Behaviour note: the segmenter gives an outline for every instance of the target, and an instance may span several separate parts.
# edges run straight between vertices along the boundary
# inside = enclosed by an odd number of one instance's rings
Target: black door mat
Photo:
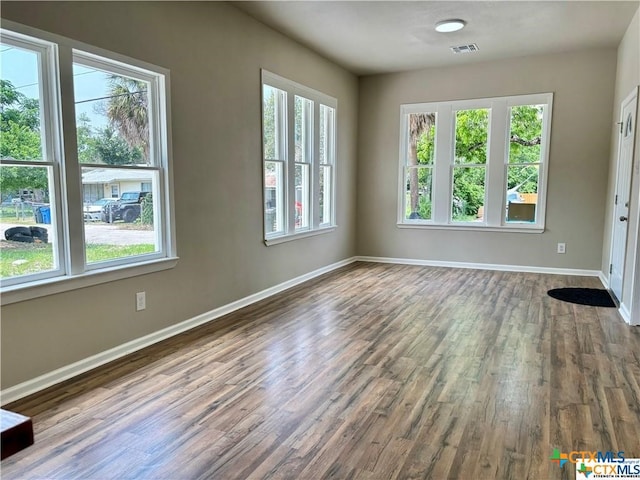
[[[547,291],[548,295],[556,299],[567,302],[584,305],[602,307],[616,307],[616,305],[608,291],[604,289],[582,288],[559,288]]]

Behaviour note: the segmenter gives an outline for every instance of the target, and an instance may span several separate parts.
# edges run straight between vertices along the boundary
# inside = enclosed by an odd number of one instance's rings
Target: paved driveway
[[[132,229],[132,224],[126,224],[126,228],[122,228],[124,224],[117,225],[84,223],[86,243],[117,245],[148,244],[153,244],[155,241],[155,233],[151,230],[138,230]],[[15,226],[28,226],[26,225],[0,223],[0,238],[4,239],[4,231]],[[54,233],[51,225],[41,224],[37,224],[37,226],[46,228],[49,232],[50,242],[53,242]]]

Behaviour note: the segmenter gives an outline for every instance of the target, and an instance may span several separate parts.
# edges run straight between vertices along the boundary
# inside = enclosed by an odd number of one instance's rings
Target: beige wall
[[[178,252],[181,260],[174,269],[2,307],[2,389],[11,386],[192,317],[313,270],[355,255],[355,186],[358,84],[356,77],[305,48],[257,22],[230,5],[218,2],[68,2],[2,2],[2,17],[65,36],[170,69],[172,86],[173,153]],[[260,115],[260,67],[338,98],[337,175],[338,229],[333,233],[268,247],[262,243],[262,183]],[[147,291],[147,310],[135,313],[135,291]]]
[[[612,139],[610,149],[610,160],[608,192],[606,199],[607,203],[602,260],[602,269],[608,277],[610,258],[613,206],[612,202],[615,192],[618,146],[619,137],[617,124],[620,120],[621,104],[634,88],[640,85],[640,8],[635,14],[618,49],[613,118],[612,125]],[[628,307],[631,303],[634,268],[633,261],[633,252],[640,247],[636,234],[640,215],[639,193],[640,189],[640,129],[636,121],[636,149],[632,179],[631,198],[629,217],[629,225],[623,294],[622,302]],[[635,308],[640,308],[640,290],[636,290]],[[636,286],[640,285],[640,267],[636,273]],[[636,310],[636,315],[640,317],[640,310]],[[636,254],[640,256],[640,251]],[[640,322],[640,318],[635,321]]]
[[[358,254],[365,255],[431,260],[600,270],[608,168],[616,58],[615,48],[530,57],[452,67],[360,78],[358,193]],[[528,234],[415,229],[399,229],[396,225],[398,194],[399,117],[401,104],[479,98],[545,92],[554,92],[547,207],[546,230],[543,234]],[[557,242],[566,242],[567,254],[555,254]]]

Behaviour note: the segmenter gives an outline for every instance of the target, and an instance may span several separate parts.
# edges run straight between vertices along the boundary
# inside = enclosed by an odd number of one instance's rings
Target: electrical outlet
[[[566,252],[566,244],[564,243],[558,243],[557,246],[557,253],[560,254],[565,254]]]
[[[136,311],[140,311],[145,309],[146,307],[146,292],[137,292],[136,295]]]

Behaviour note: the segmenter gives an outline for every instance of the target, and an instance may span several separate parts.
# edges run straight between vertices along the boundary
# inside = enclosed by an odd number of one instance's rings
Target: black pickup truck
[[[107,223],[111,223],[118,220],[121,220],[127,223],[133,222],[140,217],[141,209],[141,203],[144,197],[150,194],[150,192],[137,192],[125,192],[119,199],[104,206],[102,213],[102,220]]]

